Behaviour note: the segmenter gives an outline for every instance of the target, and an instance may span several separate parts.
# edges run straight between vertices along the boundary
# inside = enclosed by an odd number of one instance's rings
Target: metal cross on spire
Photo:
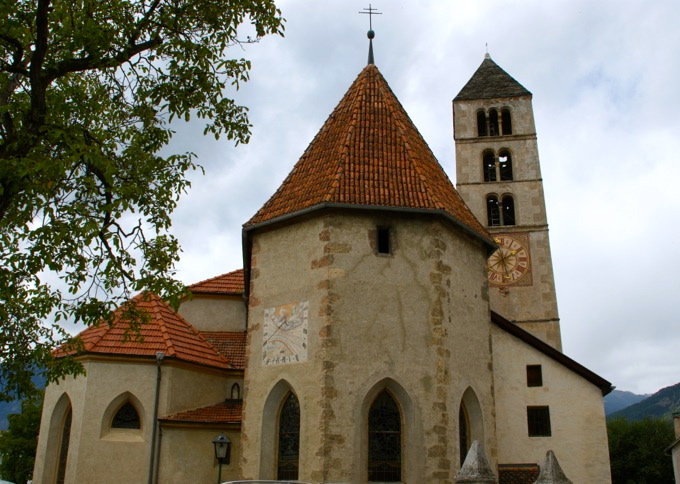
[[[376,11],[378,10],[373,8],[370,3],[368,8],[364,8],[363,11],[357,13],[364,14],[369,14],[369,30],[367,34],[369,41],[369,47],[368,64],[374,64],[373,50],[372,45],[372,39],[376,36],[372,28],[372,15],[382,15],[382,13]]]
[[[369,8],[364,8],[363,11],[358,12],[358,13],[363,14],[368,14],[369,16],[369,29],[372,30],[372,15],[382,15],[382,13],[376,11],[378,10],[373,8],[371,4],[369,4]]]

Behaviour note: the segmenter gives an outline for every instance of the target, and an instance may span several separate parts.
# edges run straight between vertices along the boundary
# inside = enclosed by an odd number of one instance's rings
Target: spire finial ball
[[[367,37],[372,40],[375,36],[375,34],[373,30],[369,30],[367,33]]]

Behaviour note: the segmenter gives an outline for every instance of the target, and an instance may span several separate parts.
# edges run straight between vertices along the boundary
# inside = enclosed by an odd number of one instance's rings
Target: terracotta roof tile
[[[136,296],[131,300],[140,309],[150,314],[150,320],[141,325],[138,339],[132,333],[126,342],[126,332],[128,324],[123,315],[124,307],[118,308],[114,313],[114,319],[110,326],[103,322],[98,325],[88,328],[79,334],[83,344],[83,353],[135,356],[155,356],[157,352],[163,352],[165,356],[203,365],[221,368],[231,368],[226,358],[220,354],[199,332],[156,295],[146,292]],[[62,348],[55,351],[55,357],[64,356],[75,352]]]
[[[226,400],[218,404],[180,412],[159,418],[161,421],[168,422],[216,423],[240,423],[242,415],[242,400]]]
[[[531,96],[531,93],[500,67],[487,55],[480,66],[461,90],[454,100],[486,99],[515,97],[522,96]]]
[[[368,65],[359,75],[278,190],[244,226],[248,227],[321,205],[352,205],[370,207],[383,207],[443,211],[487,240],[488,235],[458,194],[440,165],[375,65]]]
[[[499,475],[499,484],[533,484],[538,478],[540,469],[538,465],[534,464],[526,465],[499,465],[498,473]]]
[[[245,369],[246,359],[246,342],[247,332],[231,332],[209,331],[201,331],[201,335],[223,356],[227,359],[233,368],[238,369]]]
[[[201,281],[187,287],[193,294],[226,294],[241,295],[244,291],[244,272],[242,268],[234,271]]]

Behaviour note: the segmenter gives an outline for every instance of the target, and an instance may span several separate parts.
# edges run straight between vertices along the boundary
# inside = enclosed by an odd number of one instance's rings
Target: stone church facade
[[[138,483],[213,482],[219,469],[210,442],[221,432],[232,441],[231,462],[222,467],[222,479],[293,479],[313,483],[403,482],[453,483],[472,442],[479,441],[499,482],[534,482],[547,451],[552,450],[573,483],[611,482],[602,396],[612,390],[610,383],[563,354],[534,121],[530,93],[488,57],[453,101],[458,191],[451,182],[375,65],[364,68],[281,186],[244,227],[244,268],[188,286],[192,293],[176,313],[153,294],[140,294],[134,300],[152,315],[142,330],[143,341],[123,342],[124,320],[119,312],[113,325],[90,328],[81,333],[85,350],[78,356],[88,373],[47,387],[34,478],[35,483]]]

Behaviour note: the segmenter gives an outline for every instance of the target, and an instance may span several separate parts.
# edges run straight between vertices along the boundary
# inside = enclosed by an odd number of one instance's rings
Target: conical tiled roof
[[[123,308],[116,309],[111,326],[103,322],[96,326],[92,326],[81,332],[79,336],[83,344],[82,353],[92,353],[112,355],[139,356],[153,356],[162,351],[166,357],[172,357],[189,362],[226,369],[233,367],[199,332],[156,295],[147,292],[135,296],[132,300],[138,309],[145,311],[150,315],[150,320],[139,327],[139,339],[129,329],[129,323],[123,318]],[[64,356],[75,352],[66,348],[61,348],[55,352],[55,357]],[[131,334],[126,337],[126,331]]]
[[[477,70],[455,98],[454,101],[461,100],[503,98],[523,96],[531,96],[531,93],[518,82],[495,63],[487,54],[482,63]]]
[[[431,151],[375,65],[369,65],[364,68],[277,191],[246,224],[246,228],[315,208],[326,206],[354,206],[368,208],[397,208],[436,211],[447,215],[483,238],[488,240],[488,234],[464,203]]]

